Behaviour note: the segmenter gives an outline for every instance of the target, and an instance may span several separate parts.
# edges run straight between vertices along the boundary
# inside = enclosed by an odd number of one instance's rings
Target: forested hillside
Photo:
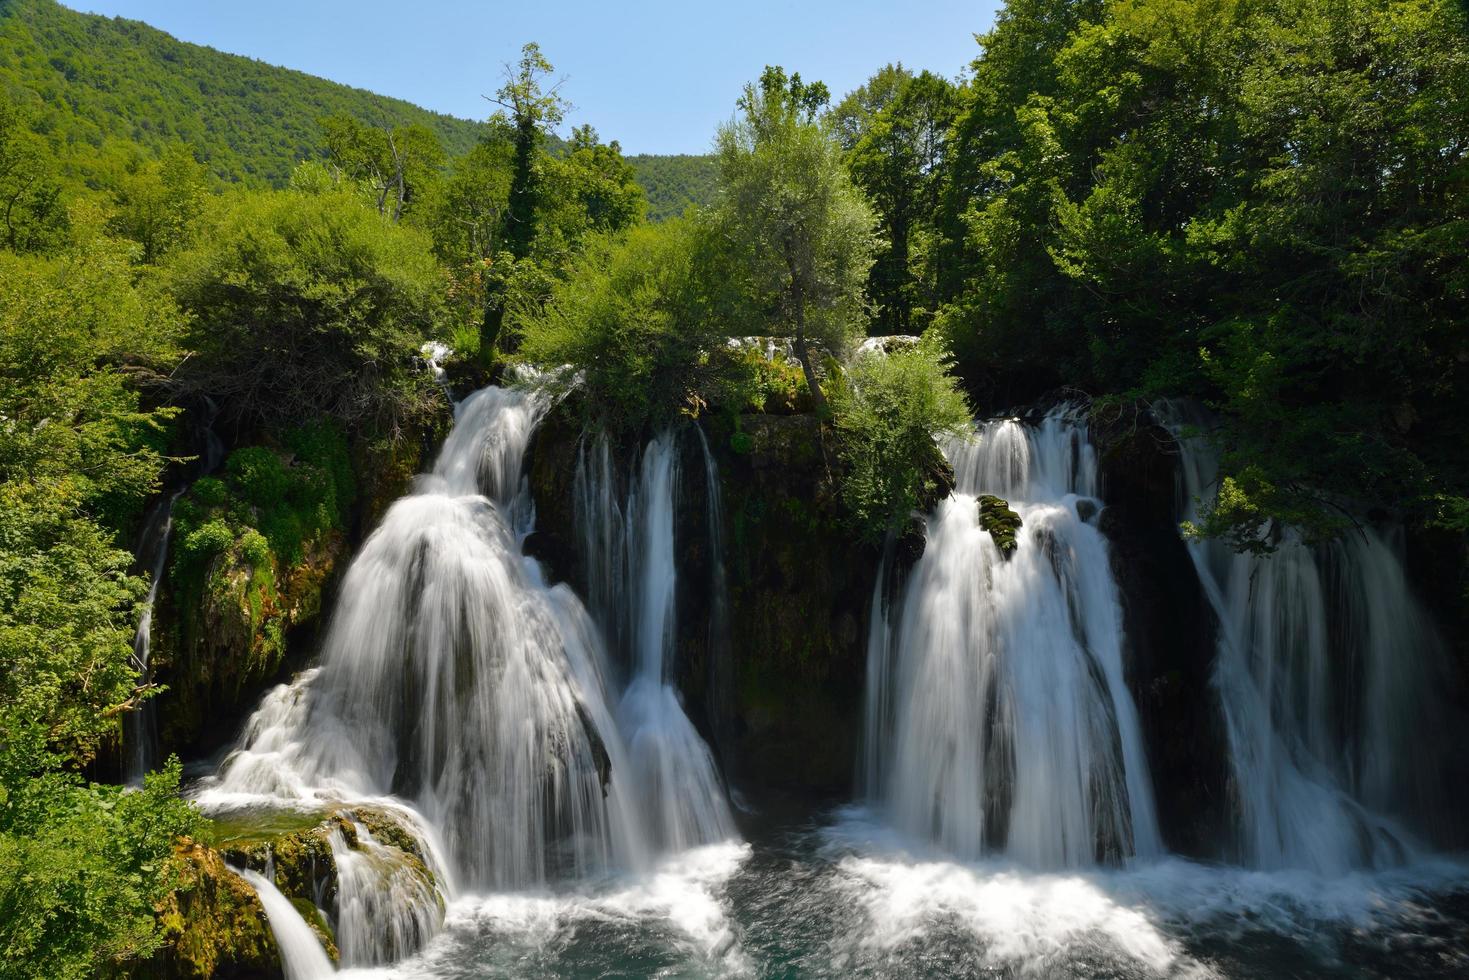
[[[346,114],[372,126],[422,124],[434,131],[452,156],[466,152],[480,136],[481,124],[424,110],[411,104],[247,58],[180,41],[143,23],[74,12],[51,0],[0,0],[0,91],[8,99],[39,112],[39,124],[57,148],[97,147],[110,138],[123,138],[156,149],[174,141],[188,142],[198,159],[220,178],[281,185],[299,160],[321,155],[324,145],[321,117]]]
[[[655,222],[680,215],[691,205],[706,205],[712,202],[716,190],[717,168],[713,155],[655,155],[640,154],[627,157],[648,197],[648,217]]]
[[[370,126],[424,125],[436,135],[450,159],[466,154],[483,135],[484,124],[426,110],[410,103],[248,58],[181,41],[142,22],[75,12],[51,0],[0,0],[0,93],[28,111],[60,156],[84,160],[110,139],[137,144],[155,152],[174,142],[186,143],[213,174],[223,180],[283,185],[297,162],[326,155],[323,117],[348,116]],[[691,203],[708,203],[713,191],[712,159],[704,156],[644,154],[629,158],[649,200],[649,216],[656,220],[679,214]],[[558,151],[566,145],[551,135],[547,144]]]

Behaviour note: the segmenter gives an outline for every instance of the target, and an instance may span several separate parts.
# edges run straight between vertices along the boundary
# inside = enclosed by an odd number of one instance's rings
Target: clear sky
[[[498,88],[505,62],[515,59],[523,42],[535,40],[567,81],[561,92],[576,106],[567,122],[591,122],[604,139],[619,139],[627,153],[706,152],[716,124],[728,118],[743,83],[756,78],[765,64],[776,64],[826,82],[837,98],[890,60],[954,77],[978,52],[972,36],[992,26],[996,0],[738,0],[717,4],[663,0],[622,4],[608,0],[250,0],[62,0],[77,9],[142,20],[181,39],[303,71],[464,117],[483,118],[491,107],[481,98]]]

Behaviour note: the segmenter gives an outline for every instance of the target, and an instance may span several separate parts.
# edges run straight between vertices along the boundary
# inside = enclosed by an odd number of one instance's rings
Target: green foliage
[[[445,316],[441,292],[445,282],[426,235],[385,219],[345,190],[314,194],[292,191],[227,198],[207,217],[196,245],[173,256],[168,265],[169,284],[193,320],[186,341],[196,353],[175,380],[175,388],[215,397],[227,417],[271,428],[283,428],[305,419],[327,416],[347,425],[365,424],[390,434],[431,407],[437,394],[413,359],[425,339],[440,330]]]
[[[482,124],[433,113],[410,104],[246,58],[179,41],[142,23],[73,12],[50,0],[9,0],[0,6],[0,101],[21,104],[37,117],[36,128],[50,145],[51,153],[82,168],[109,139],[137,143],[156,153],[171,145],[185,143],[218,179],[284,187],[298,161],[320,155],[327,148],[321,119],[347,116],[371,126],[420,126],[432,131],[452,156],[467,152],[482,134]]]
[[[844,385],[833,388],[835,419],[847,471],[842,482],[842,495],[855,525],[869,540],[878,540],[936,494],[945,465],[935,439],[963,432],[972,422],[971,410],[941,352],[931,342],[905,350],[861,355],[850,367]]]
[[[811,392],[821,406],[822,398],[807,339],[841,358],[861,331],[865,314],[862,289],[877,243],[872,212],[850,180],[831,130],[814,117],[827,96],[823,84],[805,85],[797,74],[788,79],[780,68],[767,68],[759,85],[748,85],[739,103],[742,115],[719,130],[717,141],[721,193],[716,219],[721,234],[735,245],[756,310],[768,311],[764,333],[792,337]]]
[[[439,137],[428,126],[418,123],[384,129],[364,124],[352,116],[333,116],[322,120],[328,153],[333,164],[345,178],[361,185],[380,215],[389,215],[396,221],[415,208],[423,198],[430,197],[446,161]]]
[[[125,574],[132,556],[116,547],[119,532],[128,527],[156,486],[164,460],[157,447],[172,412],[144,410],[129,378],[145,377],[177,356],[172,344],[181,322],[168,301],[134,283],[125,248],[99,237],[54,259],[0,254],[0,418],[0,584],[0,728],[33,724],[71,758],[86,761],[115,723],[115,715],[133,704],[135,673],[130,664],[133,605],[145,591],[143,582]]]
[[[172,853],[175,838],[195,832],[200,820],[192,806],[179,797],[180,763],[174,757],[162,771],[147,776],[140,792],[84,783],[76,774],[62,770],[43,748],[44,735],[35,728],[6,727],[6,740],[0,744],[0,978],[22,980],[38,977],[83,980],[149,956],[162,941],[153,910],[178,883],[180,873]]]
[[[997,401],[1014,400],[1061,381],[1100,391],[1203,396],[1221,411],[1223,463],[1232,493],[1204,530],[1246,542],[1266,518],[1285,520],[1324,536],[1345,525],[1335,507],[1342,501],[1405,506],[1412,516],[1432,521],[1442,498],[1464,498],[1469,478],[1461,447],[1461,422],[1468,414],[1464,319],[1469,293],[1469,203],[1464,176],[1469,159],[1469,33],[1463,8],[1450,0],[1277,0],[1257,5],[1218,0],[1113,0],[1064,5],[1045,0],[1016,0],[985,39],[949,142],[940,287],[950,298],[938,319],[974,386]]]
[[[717,164],[712,155],[657,155],[640,154],[627,157],[637,181],[645,192],[647,200],[647,217],[655,223],[683,215],[691,206],[703,208],[714,205],[717,195]]]
[[[587,402],[605,426],[615,431],[633,431],[670,421],[677,411],[690,409],[717,384],[728,383],[728,372],[741,369],[724,341],[741,296],[730,287],[732,279],[719,239],[701,224],[682,219],[634,229],[624,236],[593,236],[564,279],[556,283],[544,307],[529,309],[516,319],[521,331],[521,354],[531,362],[548,366],[571,365],[588,393]]]
[[[284,450],[261,445],[238,448],[225,460],[224,479],[204,478],[196,482],[175,507],[176,539],[174,566],[175,582],[190,595],[199,595],[213,558],[237,552],[255,572],[269,571],[277,562],[283,570],[301,562],[309,542],[330,531],[343,532],[357,491],[348,442],[339,425],[319,420],[286,431],[280,439]]]
[[[834,110],[834,124],[855,183],[867,194],[877,213],[885,241],[868,276],[867,295],[875,310],[877,333],[920,333],[929,324],[938,300],[938,224],[948,133],[957,112],[958,98],[954,84],[927,71],[915,76],[900,66],[889,65],[877,73],[868,83],[847,96]]]
[[[194,828],[194,812],[178,795],[179,764],[149,778],[139,793],[84,783],[77,773],[117,731],[120,717],[156,691],[140,686],[131,653],[136,611],[148,583],[128,573],[133,556],[117,546],[158,484],[173,411],[145,409],[139,388],[156,386],[176,362],[183,321],[173,303],[132,267],[133,247],[103,235],[106,223],[94,208],[77,207],[42,256],[0,252],[0,518],[0,978],[88,978],[151,953],[160,941],[153,910],[177,878],[171,855],[174,838]]]
[[[4,217],[0,235],[6,248],[20,252],[47,251],[60,245],[66,238],[68,219],[61,198],[61,188],[48,159],[48,147],[44,140],[33,132],[34,120],[19,106],[8,100],[0,100],[0,216]]]

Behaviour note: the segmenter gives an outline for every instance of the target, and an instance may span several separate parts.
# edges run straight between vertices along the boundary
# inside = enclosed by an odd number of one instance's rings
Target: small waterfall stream
[[[187,487],[180,487],[158,502],[144,524],[137,553],[139,565],[147,568],[151,576],[141,615],[134,635],[132,663],[141,685],[152,681],[151,652],[154,609],[166,569],[172,532],[174,506]],[[148,701],[141,708],[124,716],[125,778],[130,785],[141,785],[145,774],[157,766],[158,758],[158,739],[155,713]]]
[[[138,569],[148,569],[150,575],[149,586],[133,641],[133,663],[140,685],[152,682],[151,652],[154,611],[166,570],[172,536],[174,507],[192,483],[185,483],[157,501],[144,524],[135,553]],[[151,700],[145,700],[140,708],[124,715],[124,779],[129,785],[140,786],[145,774],[157,767],[159,759],[156,707]],[[205,397],[207,413],[202,429],[204,449],[195,476],[209,475],[219,468],[225,456],[223,443],[213,427],[219,409],[212,399]]]
[[[679,475],[678,450],[673,432],[663,432],[644,448],[635,479],[631,479],[625,504],[619,507],[611,480],[610,454],[604,440],[597,439],[577,470],[583,542],[590,545],[588,561],[591,594],[600,602],[610,642],[623,638],[631,644],[632,676],[616,713],[626,736],[634,779],[649,819],[652,838],[663,848],[674,851],[735,837],[733,822],[711,751],[686,715],[671,674],[677,627],[675,541],[674,537]]]
[[[1310,547],[1291,529],[1282,532],[1277,550],[1267,556],[1238,553],[1222,541],[1189,538],[1187,546],[1218,624],[1215,679],[1227,729],[1237,804],[1240,858],[1251,867],[1298,868],[1329,874],[1401,864],[1421,847],[1413,830],[1433,830],[1428,816],[1442,812],[1435,788],[1441,777],[1447,710],[1443,703],[1440,642],[1430,621],[1411,593],[1398,550],[1384,532],[1364,524],[1326,546]],[[1208,421],[1178,406],[1160,406],[1160,413],[1180,438],[1182,458],[1179,498],[1180,520],[1195,521],[1217,492],[1217,461],[1205,438],[1185,436]]]
[[[1032,867],[1073,867],[1162,851],[1138,717],[1123,676],[1121,612],[1104,539],[1096,528],[1095,459],[1083,427],[1058,409],[1033,428],[1010,419],[982,424],[971,438],[944,447],[955,468],[958,489],[928,518],[928,546],[891,611],[878,581],[869,650],[867,786],[883,812],[902,830],[965,859],[996,851]],[[979,521],[979,493],[1004,496],[1023,521],[1013,556],[1006,557]]]
[[[316,934],[287,897],[281,893],[270,878],[251,870],[245,869],[236,872],[255,889],[264,909],[281,954],[282,968],[286,980],[316,980],[333,975],[336,971]]]

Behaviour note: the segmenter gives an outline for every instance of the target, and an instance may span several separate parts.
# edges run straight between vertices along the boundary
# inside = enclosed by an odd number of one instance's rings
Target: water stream
[[[1449,709],[1442,700],[1447,686],[1440,638],[1410,589],[1392,533],[1364,523],[1327,545],[1310,546],[1292,529],[1282,530],[1273,554],[1238,553],[1219,540],[1189,539],[1188,548],[1217,621],[1216,684],[1227,728],[1238,809],[1238,850],[1243,863],[1260,868],[1299,868],[1329,874],[1399,865],[1422,852],[1445,808],[1437,788],[1445,771]],[[1196,521],[1217,493],[1217,462],[1205,437],[1182,437],[1178,508],[1182,520]],[[1178,405],[1163,408],[1176,433],[1200,433],[1207,419]]]
[[[1259,651],[1236,673],[1255,691],[1272,675],[1275,708],[1239,725],[1267,723],[1265,748],[1300,744],[1287,755],[1302,780],[1330,791],[1330,806],[1290,816],[1282,797],[1241,802],[1242,823],[1299,822],[1336,847],[1331,814],[1349,813],[1366,848],[1338,862],[1248,855],[1242,865],[1192,863],[1164,853],[1139,717],[1128,688],[1120,600],[1099,518],[1096,459],[1081,417],[1063,407],[1034,424],[999,419],[946,446],[959,486],[927,519],[927,551],[901,582],[884,574],[873,592],[862,806],[742,815],[740,840],[715,757],[683,709],[678,678],[680,627],[681,534],[707,534],[710,589],[723,592],[717,466],[702,440],[703,474],[679,466],[690,433],[665,432],[631,452],[585,438],[575,474],[576,528],[586,603],[521,552],[536,516],[521,468],[545,402],[529,391],[489,388],[466,399],[433,471],[389,511],[348,571],[319,664],[266,696],[218,774],[199,785],[198,800],[215,814],[256,807],[337,808],[356,833],[333,832],[339,893],[328,909],[348,975],[401,980],[542,976],[804,977],[808,976],[1363,977],[1469,973],[1469,900],[1464,866],[1418,846],[1412,815],[1431,813],[1406,719],[1423,683],[1387,656],[1411,656],[1398,626],[1418,615],[1387,536],[1371,534],[1300,561],[1241,571],[1253,586],[1206,580],[1221,614],[1242,603],[1247,629],[1221,629],[1220,698],[1229,701],[1226,640],[1274,616],[1272,632],[1311,640],[1261,676]],[[360,818],[372,806],[411,830],[438,884],[430,890]],[[1023,521],[1008,558],[978,519],[984,493],[1005,498]],[[1350,684],[1317,645],[1353,635]],[[1290,767],[1245,765],[1248,743],[1232,732],[1238,782]],[[710,651],[717,650],[721,600],[709,601]],[[1351,711],[1319,692],[1339,683],[1351,691]],[[1312,737],[1336,748],[1306,769]],[[1343,612],[1329,597],[1345,593],[1359,604]],[[1202,576],[1220,557],[1195,551]]]
[[[955,470],[957,489],[928,519],[928,545],[894,610],[887,610],[879,591],[869,652],[867,786],[878,806],[896,826],[963,859],[1001,853],[1036,868],[1074,867],[1162,851],[1137,713],[1124,679],[1120,606],[1104,539],[1093,523],[1102,505],[1096,498],[1096,462],[1084,429],[1059,409],[1034,428],[1009,419],[992,422],[945,447]],[[1006,499],[1022,521],[1013,555],[1006,555],[980,523],[981,493]]]

